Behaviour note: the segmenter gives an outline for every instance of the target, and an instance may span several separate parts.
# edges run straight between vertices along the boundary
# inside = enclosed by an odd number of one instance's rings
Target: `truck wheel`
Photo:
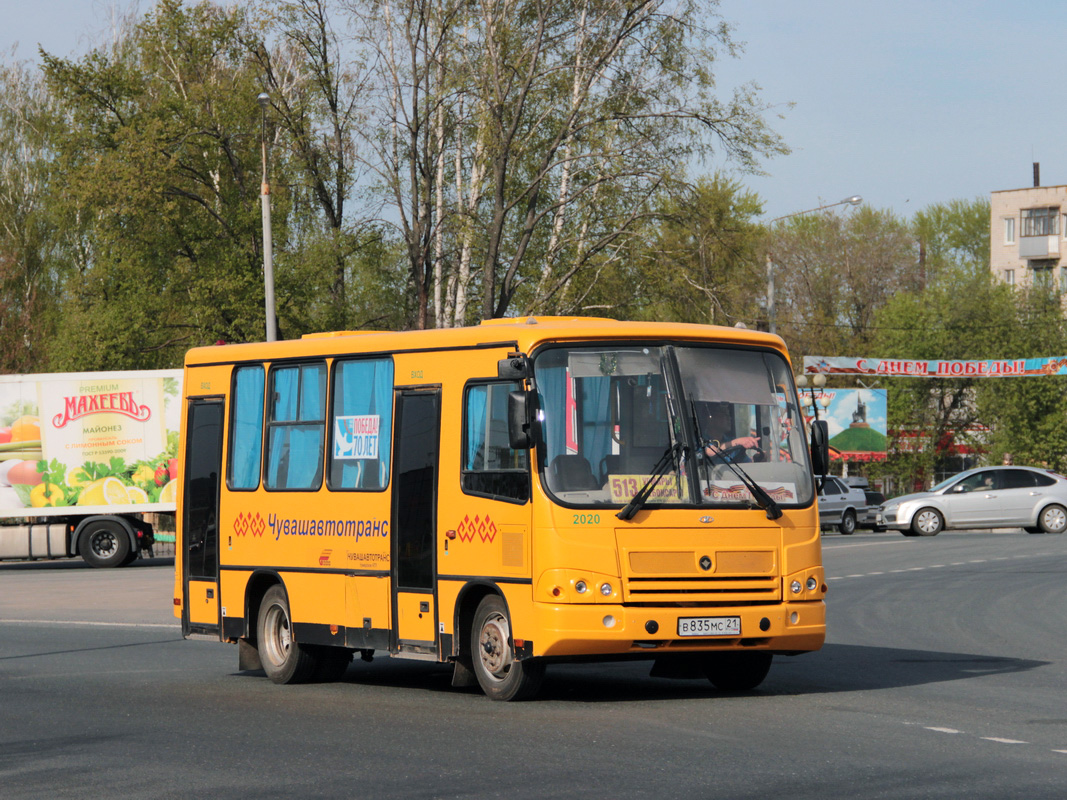
[[[942,530],[944,522],[940,513],[935,509],[927,507],[917,511],[912,521],[912,531],[919,536],[935,536]]]
[[[841,534],[845,535],[849,535],[853,534],[856,528],[856,520],[855,513],[851,510],[847,510],[843,513],[841,521],[838,526]]]
[[[279,684],[303,683],[311,680],[318,668],[318,660],[306,648],[295,641],[286,594],[282,586],[274,585],[264,595],[259,611],[257,631],[259,653],[263,669],[272,682]]]
[[[97,520],[87,524],[81,536],[79,549],[83,560],[91,566],[99,568],[119,567],[126,563],[130,553],[129,538],[126,531],[119,523],[108,520]]]
[[[471,650],[473,657],[473,671],[484,693],[492,700],[519,700],[531,697],[539,690],[544,674],[544,663],[529,659],[521,661],[515,659],[506,606],[498,595],[489,595],[482,599],[475,613],[471,631]]]
[[[732,692],[749,691],[760,685],[768,674],[773,658],[771,653],[760,651],[719,653],[708,658],[704,665],[705,675],[714,686],[722,691]]]

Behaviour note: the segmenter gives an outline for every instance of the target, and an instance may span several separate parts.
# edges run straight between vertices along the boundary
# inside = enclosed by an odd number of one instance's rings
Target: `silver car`
[[[821,528],[837,527],[843,535],[852,535],[859,523],[867,520],[868,509],[865,493],[862,488],[852,486],[833,476],[825,476],[821,481],[818,499],[819,520]]]
[[[905,536],[934,536],[944,529],[1012,527],[1021,527],[1031,533],[1062,533],[1067,527],[1067,478],[1046,469],[1013,466],[977,468],[960,473],[933,487],[930,491],[900,496],[887,501],[879,511],[879,524],[890,529],[900,530]]]

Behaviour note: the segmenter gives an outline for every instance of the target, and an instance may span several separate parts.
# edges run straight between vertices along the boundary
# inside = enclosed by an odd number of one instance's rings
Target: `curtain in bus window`
[[[540,406],[543,413],[542,430],[547,447],[545,462],[548,465],[555,456],[566,453],[566,399],[565,395],[567,372],[564,366],[539,366],[537,373],[537,384],[540,397]]]
[[[485,450],[486,401],[488,386],[473,386],[469,391],[467,402],[467,449],[464,469],[486,469],[484,454]]]
[[[609,407],[611,382],[610,377],[580,378],[581,415],[582,419],[581,426],[582,436],[580,444],[581,453],[591,465],[600,465],[605,457],[611,453],[611,445],[612,421]]]
[[[234,489],[254,489],[258,486],[261,458],[264,402],[264,370],[262,366],[239,368],[236,372],[233,395],[233,439],[230,450],[231,483]]]
[[[336,371],[332,419],[334,444],[331,456],[331,487],[337,489],[355,489],[378,490],[388,484],[391,443],[391,425],[393,374],[393,363],[388,359],[341,362]],[[355,444],[356,426],[362,431],[358,448]]]
[[[268,439],[268,488],[289,489],[315,489],[321,482],[321,465],[323,457],[324,439],[325,365],[318,364],[306,366],[281,368],[272,372],[273,401],[270,433]]]

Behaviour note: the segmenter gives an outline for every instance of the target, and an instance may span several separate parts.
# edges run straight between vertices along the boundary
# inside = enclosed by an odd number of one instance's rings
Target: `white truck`
[[[156,370],[14,375],[0,376],[0,559],[44,559],[80,556],[93,567],[118,567],[129,563],[143,553],[151,554],[155,538],[152,524],[144,519],[145,514],[173,514],[176,508],[177,466],[182,370]]]

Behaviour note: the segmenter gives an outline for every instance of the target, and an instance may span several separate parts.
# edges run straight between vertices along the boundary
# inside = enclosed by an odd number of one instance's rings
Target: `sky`
[[[722,57],[714,67],[719,93],[728,98],[734,87],[753,81],[761,86],[761,99],[772,107],[769,119],[793,152],[764,163],[765,176],[733,175],[763,200],[765,221],[858,195],[869,205],[908,218],[931,204],[988,197],[991,191],[1032,186],[1034,161],[1041,163],[1041,185],[1067,185],[1067,151],[1062,138],[1067,116],[1061,85],[1062,52],[1067,25],[1067,3],[1062,0],[955,0],[720,0],[719,12],[746,46],[739,58]],[[82,54],[109,32],[111,9],[151,8],[150,0],[0,0],[0,51],[7,59],[16,40],[20,59],[36,59],[37,44],[59,55]],[[709,172],[734,169],[730,162],[713,160],[694,168]]]

